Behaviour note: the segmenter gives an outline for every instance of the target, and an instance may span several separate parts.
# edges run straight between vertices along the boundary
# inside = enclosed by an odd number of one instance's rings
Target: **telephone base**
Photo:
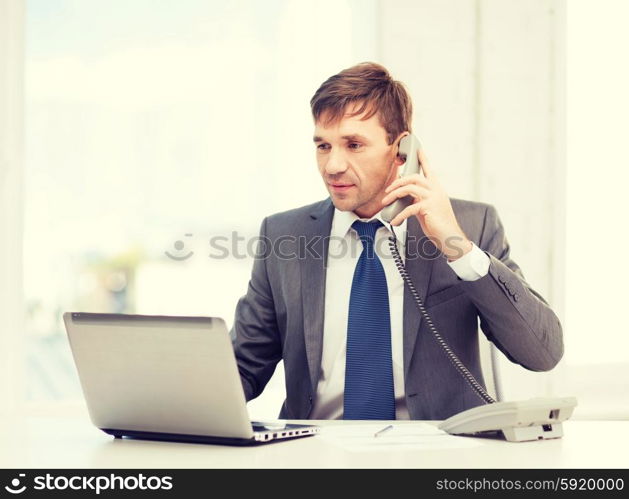
[[[524,401],[510,402],[499,402],[469,409],[451,417],[440,424],[439,428],[453,435],[503,438],[511,442],[521,442],[561,438],[563,434],[562,422],[570,417],[577,403],[576,398],[572,397],[563,398],[537,398]]]
[[[511,442],[521,442],[561,438],[563,435],[563,428],[561,423],[557,423],[552,425],[536,425],[525,427],[506,427],[501,429],[464,433],[455,433],[459,436],[466,436],[493,439],[504,440]]]
[[[504,428],[501,430],[504,436],[507,441],[516,442],[526,441],[541,440],[560,438],[563,436],[563,428],[562,423],[555,423],[557,424],[545,425],[539,425],[524,427],[512,427]]]

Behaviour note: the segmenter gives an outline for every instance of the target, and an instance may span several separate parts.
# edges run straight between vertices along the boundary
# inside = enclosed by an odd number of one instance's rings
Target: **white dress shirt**
[[[327,264],[325,292],[323,345],[320,376],[315,399],[310,417],[314,419],[341,419],[343,415],[343,400],[345,377],[347,329],[351,286],[356,265],[362,251],[362,244],[355,230],[350,228],[355,220],[367,221],[378,219],[384,224],[376,232],[374,244],[376,255],[380,258],[386,276],[390,309],[392,361],[396,414],[396,419],[409,419],[405,397],[403,363],[403,309],[404,283],[397,269],[389,248],[388,239],[391,233],[389,226],[382,220],[380,212],[370,219],[360,219],[354,212],[345,212],[335,209],[331,228]],[[462,280],[475,280],[487,274],[490,262],[486,254],[474,245],[472,250],[453,262],[447,262]],[[404,259],[407,220],[394,229],[400,254]]]

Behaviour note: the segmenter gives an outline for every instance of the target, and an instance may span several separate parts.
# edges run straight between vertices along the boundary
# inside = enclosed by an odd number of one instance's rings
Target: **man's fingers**
[[[405,185],[411,184],[415,184],[423,188],[427,189],[431,188],[429,182],[419,174],[413,174],[404,176],[393,181],[385,190],[386,193]]]
[[[421,203],[419,202],[409,206],[400,212],[390,223],[395,226],[400,225],[403,221],[411,216],[416,215],[421,212]]]
[[[400,187],[394,190],[385,196],[382,201],[383,205],[387,205],[398,199],[408,195],[412,196],[415,200],[426,198],[429,193],[428,189],[424,188],[412,183]]]

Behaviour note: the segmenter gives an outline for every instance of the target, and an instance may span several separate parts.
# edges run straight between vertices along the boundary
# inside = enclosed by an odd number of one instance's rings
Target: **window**
[[[254,247],[247,243],[257,235],[262,216],[324,198],[326,193],[318,174],[311,142],[312,126],[308,101],[323,77],[355,62],[356,58],[371,58],[369,45],[358,42],[373,35],[371,3],[316,1],[200,1],[164,2],[119,0],[104,2],[29,0],[27,12],[26,91],[25,241],[24,248],[29,400],[61,400],[81,397],[62,321],[63,311],[219,315],[231,325],[237,300],[246,290]],[[212,247],[218,236],[229,255]],[[276,400],[268,416],[276,415],[281,405]]]

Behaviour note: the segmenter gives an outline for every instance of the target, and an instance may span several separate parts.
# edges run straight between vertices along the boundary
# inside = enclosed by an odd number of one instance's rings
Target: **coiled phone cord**
[[[419,310],[436,340],[445,352],[450,361],[466,381],[473,390],[475,394],[481,398],[485,404],[490,404],[496,402],[485,390],[452,350],[436,329],[424,305],[422,300],[409,276],[398,250],[396,237],[392,226],[390,226],[393,235],[389,237],[389,245],[397,268],[401,276],[408,287]]]

